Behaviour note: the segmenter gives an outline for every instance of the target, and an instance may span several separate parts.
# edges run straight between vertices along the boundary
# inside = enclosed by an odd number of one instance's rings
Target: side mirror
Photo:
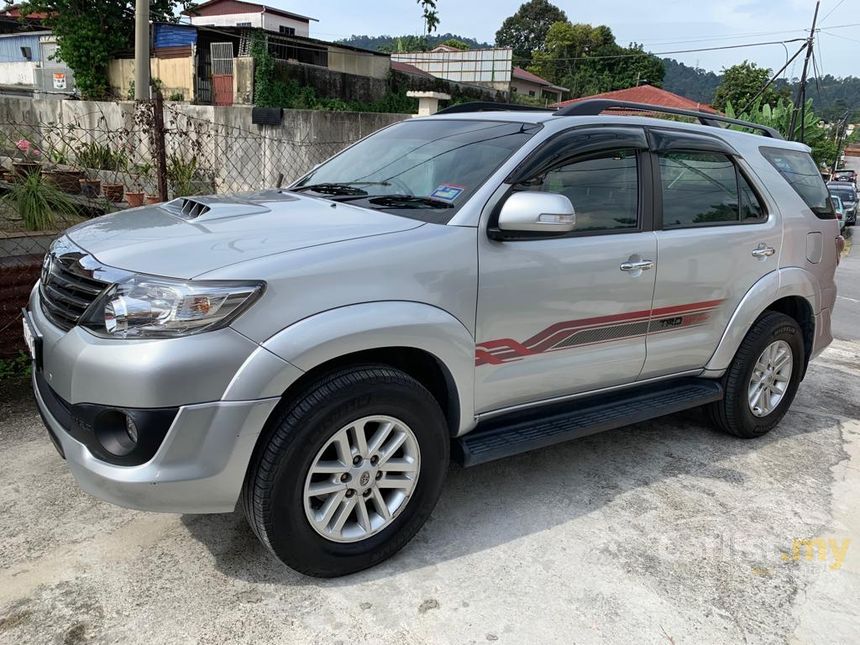
[[[559,235],[571,232],[575,225],[575,210],[569,199],[563,195],[554,193],[521,191],[511,194],[502,206],[498,220],[498,230],[505,232],[534,232]]]

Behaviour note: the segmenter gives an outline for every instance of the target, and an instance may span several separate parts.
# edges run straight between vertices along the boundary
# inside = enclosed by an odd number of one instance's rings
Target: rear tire
[[[805,356],[802,330],[793,318],[778,312],[766,312],[754,324],[742,342],[723,380],[725,395],[723,400],[709,405],[707,410],[714,425],[724,431],[742,438],[753,438],[763,436],[779,423],[793,401],[803,372]]]
[[[376,565],[399,551],[424,524],[437,502],[448,469],[450,441],[447,425],[436,399],[418,382],[403,372],[380,364],[343,369],[321,378],[290,403],[273,422],[268,435],[254,456],[243,490],[243,505],[249,524],[266,547],[284,563],[303,574],[320,577],[338,577]],[[392,436],[374,449],[374,438]],[[326,511],[334,507],[332,518],[326,518]],[[357,441],[359,431],[365,442]],[[346,519],[337,526],[342,513]]]

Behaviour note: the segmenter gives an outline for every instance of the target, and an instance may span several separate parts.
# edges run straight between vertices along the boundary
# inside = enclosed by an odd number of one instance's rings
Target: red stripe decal
[[[509,338],[497,339],[479,343],[476,348],[476,366],[491,364],[496,365],[549,351],[555,351],[642,336],[641,325],[634,324],[648,321],[648,333],[656,333],[702,325],[709,319],[712,312],[722,304],[723,300],[711,300],[659,308],[555,323],[522,343]],[[574,337],[585,332],[593,337],[594,331],[605,329],[609,337],[598,340],[583,340],[579,343]],[[614,329],[619,336],[611,337]],[[556,346],[565,342],[565,346]]]

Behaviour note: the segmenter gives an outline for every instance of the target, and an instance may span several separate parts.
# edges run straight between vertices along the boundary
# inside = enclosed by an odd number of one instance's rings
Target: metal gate
[[[214,106],[229,106],[233,104],[233,43],[228,42],[211,43],[212,90]]]

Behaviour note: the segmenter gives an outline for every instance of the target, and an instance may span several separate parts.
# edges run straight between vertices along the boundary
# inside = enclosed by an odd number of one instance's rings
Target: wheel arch
[[[347,306],[313,315],[286,328],[265,341],[253,359],[256,369],[243,369],[224,397],[230,399],[242,399],[272,396],[287,398],[325,373],[351,365],[375,363],[400,369],[422,383],[438,401],[446,417],[452,435],[460,434],[474,425],[474,338],[462,323],[450,314],[430,305],[412,302],[386,301]]]
[[[815,334],[815,316],[820,309],[821,295],[816,279],[805,270],[793,267],[772,272],[756,282],[744,296],[730,319],[716,350],[706,365],[705,372],[721,372],[728,368],[746,334],[759,317],[768,311],[776,311],[789,316],[797,321],[802,330],[805,350],[804,370],[811,356]]]

